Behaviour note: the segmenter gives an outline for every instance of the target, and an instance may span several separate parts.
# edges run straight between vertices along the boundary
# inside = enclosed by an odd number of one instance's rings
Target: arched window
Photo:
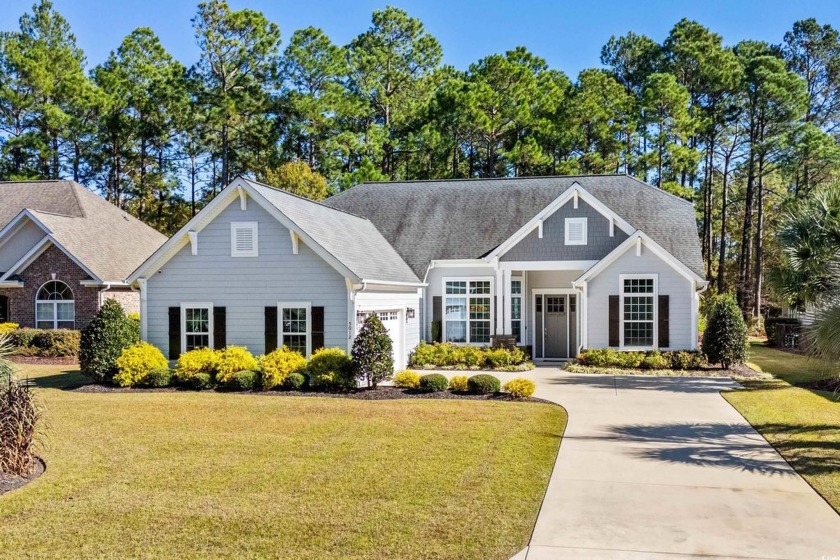
[[[75,328],[75,306],[73,294],[69,286],[63,282],[54,280],[46,283],[39,290],[36,297],[36,327],[42,329],[57,329],[62,328],[71,329]]]

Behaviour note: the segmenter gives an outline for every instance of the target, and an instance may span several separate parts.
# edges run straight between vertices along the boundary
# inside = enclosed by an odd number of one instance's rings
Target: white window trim
[[[58,324],[60,322],[71,322],[69,321],[60,321],[58,318],[58,304],[63,303],[73,303],[73,317],[74,329],[76,324],[75,303],[75,295],[69,285],[61,280],[53,280],[51,279],[41,285],[36,292],[35,309],[35,327],[39,329],[38,324],[45,321],[39,319],[38,312],[39,304],[53,304],[53,324],[52,329],[55,330],[59,329]],[[67,286],[74,299],[70,300],[42,300],[37,298],[43,288],[51,282],[59,282]]]
[[[644,351],[658,349],[658,274],[621,274],[619,277],[619,338],[619,348],[623,350],[638,351]],[[626,346],[625,343],[624,297],[625,299],[624,285],[624,281],[633,279],[653,279],[653,293],[651,295],[653,299],[653,338],[651,346]],[[636,294],[634,295],[648,295],[646,294]],[[627,294],[632,297],[634,294]]]
[[[278,325],[277,326],[277,348],[283,348],[283,310],[291,308],[305,308],[307,313],[306,320],[306,350],[305,357],[309,358],[312,351],[312,307],[311,302],[277,302],[278,311],[277,316]],[[288,333],[291,334],[301,334],[299,333]]]
[[[231,257],[259,257],[259,251],[258,222],[231,222]],[[253,246],[251,251],[238,251],[236,247],[236,231],[239,229],[251,229],[253,238]]]
[[[474,276],[476,277],[446,277],[442,278],[441,289],[442,301],[441,334],[443,342],[447,342],[446,329],[446,282],[490,282],[490,294],[486,295],[490,300],[490,333],[492,338],[495,322],[495,300],[496,298],[494,277]],[[467,294],[452,294],[451,297],[465,297],[467,300],[466,337],[467,341],[462,343],[454,342],[451,344],[460,345],[489,345],[489,342],[474,343],[470,341],[470,334],[469,301],[470,297],[469,290],[469,284],[467,284]],[[486,296],[483,294],[473,296],[480,297]]]
[[[519,321],[520,325],[520,334],[518,344],[523,344],[525,337],[525,310],[524,306],[525,298],[525,284],[524,279],[521,275],[516,277],[511,277],[510,280],[511,288],[509,302],[509,311],[511,323],[511,328],[510,332],[512,336],[512,323],[515,321]],[[520,301],[520,315],[519,319],[513,319],[513,300],[518,298]],[[518,294],[514,294],[512,288],[514,282],[520,282],[520,291]]]
[[[574,218],[565,218],[564,233],[564,237],[565,245],[587,245],[588,239],[588,219],[585,217],[576,217]],[[570,240],[569,233],[569,224],[582,224],[583,228],[583,241]]]
[[[182,353],[187,351],[186,312],[187,309],[208,309],[208,323],[208,348],[214,349],[214,314],[213,312],[214,306],[213,302],[181,302],[180,320],[181,342]]]

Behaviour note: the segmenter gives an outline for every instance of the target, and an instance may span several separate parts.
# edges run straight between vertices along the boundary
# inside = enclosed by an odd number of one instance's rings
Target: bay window
[[[444,307],[443,320],[444,340],[454,343],[485,344],[490,342],[492,318],[492,281],[488,279],[467,279],[459,280],[445,279],[444,284]]]

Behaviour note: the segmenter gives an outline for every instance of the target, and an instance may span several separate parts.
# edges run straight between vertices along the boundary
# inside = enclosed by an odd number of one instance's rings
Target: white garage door
[[[403,345],[403,327],[402,310],[364,311],[364,317],[376,313],[391,337],[394,361],[395,372],[406,368],[407,357]]]

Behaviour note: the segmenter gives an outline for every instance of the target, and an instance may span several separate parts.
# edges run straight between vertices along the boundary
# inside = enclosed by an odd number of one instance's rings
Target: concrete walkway
[[[739,386],[728,379],[702,378],[622,377],[567,374],[556,368],[540,368],[532,373],[538,387],[536,395],[565,406],[570,419],[529,547],[516,557],[529,560],[564,559],[711,558],[840,559],[840,517],[718,393]]]

